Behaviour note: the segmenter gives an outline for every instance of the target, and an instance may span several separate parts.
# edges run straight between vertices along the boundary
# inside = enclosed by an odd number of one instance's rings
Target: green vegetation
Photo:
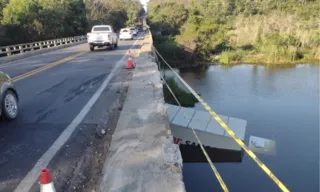
[[[21,43],[72,36],[80,35],[84,35],[90,30],[92,25],[99,24],[110,24],[117,30],[126,25],[127,24],[134,24],[134,21],[143,11],[142,5],[138,2],[134,0],[0,0],[0,46]]]
[[[164,77],[165,80],[180,103],[182,107],[194,107],[195,103],[197,103],[198,102],[196,98],[190,93],[180,87],[179,86],[172,77]],[[174,105],[178,105],[178,104],[170,91],[166,85],[164,83],[163,88],[164,98],[166,103],[172,104]]]
[[[150,0],[148,8],[148,22],[151,28],[153,36],[155,40],[155,45],[169,62],[176,63],[188,63],[192,65],[198,64],[199,59],[227,64],[246,62],[251,63],[270,63],[274,64],[312,62],[320,60],[320,29],[319,22],[320,0],[228,0],[173,0],[169,1]]]

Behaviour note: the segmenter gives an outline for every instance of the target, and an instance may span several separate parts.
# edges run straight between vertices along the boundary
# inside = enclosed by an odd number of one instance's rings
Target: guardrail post
[[[23,46],[20,45],[19,47],[20,53],[23,53]]]
[[[7,46],[1,47],[0,48],[0,52],[1,54],[5,54],[7,56],[11,56],[15,54],[19,54],[24,53],[30,51],[34,51],[38,49],[41,49],[53,47],[64,45],[71,44],[78,42],[82,42],[87,40],[87,36],[85,35],[78,35],[80,36],[69,37],[57,39],[50,40],[37,42],[30,43],[24,44],[13,45],[6,47]]]
[[[7,56],[11,56],[11,52],[10,47],[8,47],[6,48]]]

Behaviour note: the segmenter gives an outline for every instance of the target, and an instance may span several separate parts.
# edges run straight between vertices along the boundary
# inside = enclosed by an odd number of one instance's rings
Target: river
[[[270,67],[250,65],[238,65],[230,67],[215,65],[207,68],[180,70],[180,74],[185,81],[201,95],[218,114],[239,118],[247,120],[247,126],[245,140],[247,146],[250,135],[276,140],[276,156],[256,154],[291,191],[306,192],[319,192],[319,66],[313,65],[300,65],[281,67]],[[241,163],[215,163],[217,168],[230,191],[243,192],[267,192],[280,191],[270,178],[260,169],[252,159],[245,154]],[[187,192],[197,192],[222,191],[216,178],[207,163],[184,163],[183,172],[184,180]],[[205,110],[198,102],[194,108]]]

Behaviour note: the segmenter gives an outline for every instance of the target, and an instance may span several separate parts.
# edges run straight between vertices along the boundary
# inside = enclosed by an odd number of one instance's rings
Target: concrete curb
[[[164,102],[162,84],[157,64],[154,62],[155,58],[152,54],[152,41],[151,37],[147,35],[142,46],[140,55],[136,60],[137,63],[122,111],[110,145],[109,152],[104,165],[103,174],[100,186],[98,192],[164,192],[185,192],[185,187],[182,178],[182,160],[178,144],[174,144],[169,125],[167,113],[167,108]]]
[[[21,54],[17,54],[12,56],[0,57],[0,64],[2,64],[18,60],[26,58],[40,54],[52,51],[69,47],[85,43],[87,41],[81,41],[79,42],[72,43],[70,44],[66,44],[54,47],[46,48],[33,51],[29,51]]]

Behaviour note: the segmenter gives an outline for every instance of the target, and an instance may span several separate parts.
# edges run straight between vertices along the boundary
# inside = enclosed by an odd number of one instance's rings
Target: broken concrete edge
[[[102,192],[133,192],[137,191],[142,192],[146,191],[161,192],[185,192],[185,188],[182,175],[182,159],[179,146],[173,143],[173,137],[170,128],[167,112],[167,107],[164,101],[162,83],[159,70],[152,51],[152,38],[150,33],[146,33],[139,57],[136,60],[136,67],[133,73],[133,77],[128,90],[125,102],[116,127],[106,159],[102,173],[101,183],[97,191]]]
[[[81,41],[68,44],[65,44],[54,47],[40,49],[32,51],[30,51],[23,53],[10,56],[0,57],[0,64],[3,64],[18,60],[30,57],[41,54],[56,50],[65,48],[77,45],[82,44],[86,42],[86,39],[85,41]]]

